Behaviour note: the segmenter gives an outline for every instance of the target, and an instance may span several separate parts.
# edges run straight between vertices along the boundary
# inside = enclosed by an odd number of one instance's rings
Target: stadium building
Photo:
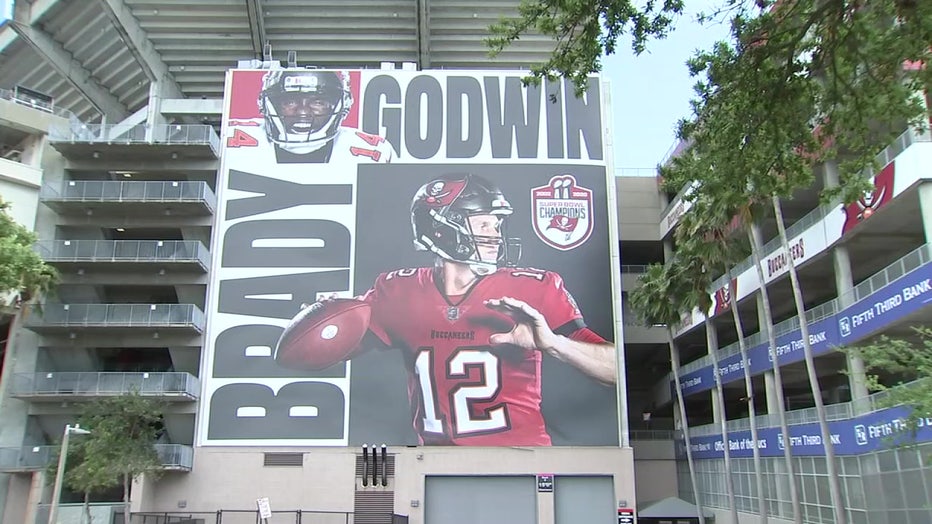
[[[0,32],[0,192],[15,219],[38,232],[38,252],[62,274],[62,283],[40,310],[13,297],[1,304],[0,509],[3,524],[46,524],[55,494],[47,467],[83,402],[131,392],[160,399],[166,406],[157,449],[165,471],[133,483],[128,518],[118,490],[94,495],[91,511],[95,522],[255,522],[259,520],[329,523],[536,523],[689,522],[693,493],[679,431],[688,426],[696,462],[701,506],[717,522],[730,522],[719,422],[726,419],[741,522],[758,522],[755,475],[748,446],[748,403],[727,296],[734,294],[748,338],[759,426],[770,522],[791,521],[790,485],[774,411],[779,393],[787,403],[795,477],[805,522],[833,522],[826,467],[801,350],[787,267],[773,220],[761,220],[762,256],[778,341],[772,353],[761,330],[759,281],[749,260],[716,284],[711,334],[696,313],[674,328],[689,424],[676,418],[666,328],[638,323],[624,303],[644,267],[671,255],[677,218],[690,211],[682,196],[659,192],[657,180],[613,167],[608,84],[593,79],[585,99],[575,99],[561,83],[523,91],[520,69],[547,56],[549,42],[529,36],[491,61],[481,41],[488,25],[515,10],[517,2],[355,0],[338,6],[313,0],[100,1],[18,0]],[[831,165],[819,171],[816,185],[784,203],[792,259],[799,269],[823,399],[828,407],[849,523],[932,522],[929,428],[920,428],[918,446],[891,450],[884,441],[905,413],[880,407],[857,374],[858,364],[831,348],[882,334],[907,335],[928,316],[932,198],[924,182],[932,148],[928,134],[907,128],[895,143],[877,146],[884,168],[874,176],[876,191],[850,207],[819,205],[818,190],[835,182]],[[578,358],[522,346],[486,351],[487,327],[463,328],[497,292],[470,283],[463,294],[402,283],[444,275],[450,266],[482,272],[485,240],[461,219],[467,200],[498,219],[495,240],[509,292],[533,305]],[[304,355],[277,359],[276,342],[308,304],[330,294],[366,297],[378,344],[394,351],[373,350],[323,370]],[[82,495],[64,486],[56,521],[82,523]],[[710,345],[718,351],[725,411],[716,408]],[[353,324],[335,322],[307,332],[336,342]],[[310,108],[308,92],[331,94],[326,110]],[[781,363],[783,391],[778,393],[769,364],[774,353]],[[610,340],[624,340],[614,360],[601,351]],[[303,120],[289,114],[288,101],[305,107]],[[421,321],[426,345],[409,332]],[[446,227],[464,234],[449,245]]]

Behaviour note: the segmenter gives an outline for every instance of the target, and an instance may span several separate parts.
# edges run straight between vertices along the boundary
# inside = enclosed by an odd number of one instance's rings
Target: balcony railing
[[[5,89],[0,89],[0,99],[6,99],[18,104],[62,117],[74,123],[80,122],[78,118],[70,111],[61,107],[57,107],[44,101],[35,99],[22,94],[17,95],[13,90]]]
[[[886,391],[881,391],[870,395],[862,400],[833,404],[824,406],[826,415],[826,420],[830,422],[850,419],[860,414],[875,412],[887,408],[882,399],[890,394]],[[817,409],[813,407],[804,409],[785,411],[787,425],[793,425],[815,423],[819,421]],[[690,436],[718,435],[721,431],[720,425],[716,423],[688,428]],[[777,414],[767,414],[754,417],[758,428],[780,427],[780,420]],[[750,430],[750,418],[743,418],[726,421],[727,432]],[[908,383],[897,387],[902,388],[915,387],[922,380],[928,380],[928,378]]]
[[[49,185],[43,186],[40,192],[40,199],[49,202],[142,202],[156,203],[177,202],[204,203],[212,210],[216,207],[216,196],[206,183],[201,181],[76,181],[72,180],[64,183],[57,187]]]
[[[47,467],[50,463],[56,451],[59,446],[42,445],[38,446],[6,447],[0,448],[0,470],[5,472],[38,470]],[[164,469],[190,471],[193,464],[193,447],[177,444],[155,444],[156,451]]]
[[[200,388],[198,379],[189,373],[177,372],[44,372],[40,373],[17,373],[12,376],[11,396],[19,398],[40,398],[58,399],[65,397],[90,397],[113,396],[134,393],[144,396],[163,397],[168,399],[193,400],[197,398]]]
[[[211,126],[200,124],[166,124],[150,126],[143,124],[132,126],[128,126],[117,124],[83,124],[77,125],[73,124],[67,127],[53,126],[49,131],[49,138],[52,142],[89,143],[158,144],[179,145],[209,145],[215,152],[219,151],[219,137]]]
[[[190,262],[199,263],[205,270],[209,264],[209,253],[207,247],[199,241],[121,240],[51,240],[37,242],[35,249],[46,262],[143,262]]]
[[[156,450],[161,463],[165,469],[190,471],[193,464],[193,447],[176,444],[157,444]]]
[[[914,250],[873,275],[856,286],[844,296],[846,306],[855,303],[869,296],[893,281],[931,261],[932,261],[932,244],[926,244]],[[805,314],[808,323],[811,324],[834,314],[843,309],[837,298],[808,309]],[[800,328],[798,316],[793,316],[781,322],[774,325],[774,339]],[[707,355],[681,366],[681,374],[689,373],[711,365],[713,360]],[[745,338],[745,345],[748,349],[767,342],[767,336],[762,330]],[[719,361],[735,354],[740,354],[740,343],[736,342],[720,349],[717,353]],[[672,380],[672,374],[668,377]]]
[[[901,134],[875,157],[877,163],[882,166],[890,163],[898,155],[911,145],[915,143],[932,141],[932,133],[910,128]],[[811,226],[820,221],[830,214],[836,212],[838,201],[823,205],[814,209],[785,229],[788,241],[802,233]],[[760,251],[760,259],[764,260],[773,253],[782,248],[782,239],[778,236],[772,239],[763,246]],[[732,274],[739,275],[753,266],[753,255],[733,267]],[[730,280],[728,275],[724,275],[711,284],[710,289],[719,289]],[[875,176],[874,171],[869,169],[862,174],[866,179]]]
[[[30,328],[113,328],[117,327],[136,328],[148,327],[153,328],[190,328],[202,333],[205,322],[204,313],[194,304],[44,304],[41,309],[41,314],[37,311],[30,311],[26,326]]]

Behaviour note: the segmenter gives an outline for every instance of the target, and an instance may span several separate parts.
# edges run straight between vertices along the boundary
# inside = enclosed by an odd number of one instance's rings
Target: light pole
[[[48,524],[57,524],[56,521],[66,463],[69,443],[69,438],[71,434],[82,435],[90,434],[91,432],[85,429],[80,428],[79,424],[72,426],[69,424],[65,426],[56,475],[56,477],[53,489],[52,502],[50,506]]]

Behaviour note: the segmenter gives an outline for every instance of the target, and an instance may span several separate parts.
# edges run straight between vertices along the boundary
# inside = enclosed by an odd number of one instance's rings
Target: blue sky
[[[697,13],[721,4],[721,0],[686,0],[686,12],[677,22],[675,31],[664,40],[650,42],[647,51],[635,57],[627,44],[619,45],[615,54],[603,59],[603,76],[612,82],[612,107],[614,115],[615,168],[654,168],[673,144],[676,121],[690,114],[689,102],[693,97],[692,87],[695,81],[689,76],[685,63],[697,50],[710,48],[714,42],[727,38],[728,28],[721,24],[700,25],[695,20]]]
[[[12,19],[13,5],[13,0],[0,0],[0,23],[8,19]]]

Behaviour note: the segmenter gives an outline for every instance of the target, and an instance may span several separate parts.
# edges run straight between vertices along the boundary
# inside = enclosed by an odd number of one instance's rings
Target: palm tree
[[[757,490],[758,506],[758,512],[762,524],[768,524],[768,514],[766,500],[764,493],[763,472],[761,467],[759,443],[759,434],[757,426],[755,399],[748,355],[745,340],[745,335],[742,321],[737,308],[736,292],[732,289],[728,294],[728,306],[732,313],[736,331],[741,359],[741,365],[744,375],[746,400],[748,404],[748,411],[750,430],[752,442],[752,452]],[[729,282],[733,281],[733,272],[730,267],[727,273]]]
[[[782,249],[787,259],[787,265],[790,276],[799,325],[810,388],[815,405],[824,449],[835,521],[838,524],[845,524],[847,521],[844,501],[842,497],[834,449],[821,395],[821,390],[816,373],[811,343],[809,337],[809,332],[798,274],[790,250],[779,196],[775,193],[771,196],[778,230],[782,245]],[[774,360],[778,360],[775,354]],[[788,447],[790,442],[786,441]]]
[[[685,217],[693,214],[704,215],[708,223],[731,224],[732,217],[737,217],[737,225],[745,229],[750,246],[750,250],[758,278],[765,320],[760,329],[765,330],[771,352],[776,346],[773,324],[773,317],[760,254],[761,238],[755,224],[755,212],[766,199],[750,189],[759,186],[752,183],[752,177],[743,170],[737,170],[742,176],[728,176],[725,165],[720,164],[711,169],[708,160],[693,148],[662,169],[667,180],[697,180],[701,181],[689,195],[692,205],[689,213]],[[776,393],[775,397],[776,411],[784,442],[790,443],[790,436],[783,393],[782,375],[778,359],[774,356],[771,361]],[[791,446],[786,445],[783,450],[794,523],[802,524],[802,514],[798,486],[795,477]],[[686,242],[697,235],[680,234],[679,239]]]
[[[728,435],[727,420],[724,401],[724,390],[719,371],[718,353],[713,340],[714,323],[708,313],[713,304],[708,291],[711,286],[713,268],[729,265],[727,233],[710,226],[708,220],[714,222],[715,218],[699,210],[702,204],[697,202],[692,212],[682,218],[676,232],[678,243],[676,257],[683,265],[688,277],[689,287],[684,301],[690,305],[695,304],[702,314],[706,331],[708,353],[712,363],[716,394],[713,399],[716,408],[720,414],[718,422],[722,441],[725,470],[725,483],[732,519],[736,524],[739,520],[735,495],[734,479]]]
[[[745,222],[741,220],[733,221],[729,206],[705,199],[693,205],[691,217],[685,216],[677,233],[682,246],[686,246],[688,252],[695,256],[703,257],[708,267],[723,270],[731,283],[733,265],[743,259],[746,251],[739,246],[738,240],[734,233],[737,227]],[[749,403],[749,422],[753,445],[752,452],[757,488],[758,510],[762,524],[767,522],[767,507],[763,482],[763,471],[760,460],[759,440],[752,382],[742,322],[737,308],[736,293],[732,290],[728,294],[728,302],[727,307],[731,310],[735,324],[744,375],[746,397]],[[718,360],[714,351],[710,351],[714,368],[718,370]],[[712,328],[712,324],[706,315],[705,323],[707,331]],[[727,456],[725,469],[730,471]],[[721,382],[716,372],[716,383]],[[706,285],[705,278],[700,285]],[[739,219],[745,215],[739,214]],[[709,296],[707,291],[704,296]]]
[[[679,322],[683,296],[687,285],[680,267],[673,264],[666,266],[653,263],[639,279],[641,285],[630,294],[630,306],[650,325],[664,324],[666,328],[672,370],[677,400],[682,427],[690,479],[700,524],[705,524],[697,480],[689,433],[689,426],[679,373],[680,365],[679,354],[673,337],[672,326]]]

